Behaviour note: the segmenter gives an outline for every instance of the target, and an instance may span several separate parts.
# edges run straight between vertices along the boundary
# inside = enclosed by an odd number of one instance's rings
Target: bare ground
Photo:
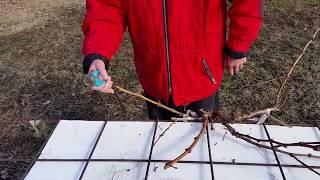
[[[120,93],[120,97],[126,105],[127,113],[122,113],[116,99],[112,96],[103,95],[91,91],[83,85],[81,46],[82,38],[80,27],[84,11],[83,2],[75,0],[63,1],[35,0],[31,2],[24,0],[1,0],[0,5],[0,79],[1,85],[0,90],[0,158],[33,158],[44,139],[35,138],[34,133],[28,123],[29,120],[42,120],[47,122],[48,126],[52,127],[54,121],[61,119],[83,119],[90,120],[113,119],[141,119],[146,118],[146,109],[143,101]],[[242,72],[231,78],[226,74],[222,88],[222,108],[226,114],[231,116],[235,112],[245,113],[272,106],[281,82],[276,81],[261,83],[267,80],[272,79],[285,75],[288,70],[316,29],[320,27],[320,4],[317,0],[303,1],[295,0],[291,1],[267,1],[266,20],[259,39],[253,48],[248,64]],[[276,117],[289,123],[308,123],[319,119],[320,113],[320,38],[317,37],[297,66],[285,89],[283,100],[287,99],[280,112],[276,114]],[[132,91],[141,91],[131,59],[132,55],[130,40],[127,35],[119,52],[114,58],[110,72],[116,83]],[[24,171],[29,162],[0,162],[0,179],[17,179]]]

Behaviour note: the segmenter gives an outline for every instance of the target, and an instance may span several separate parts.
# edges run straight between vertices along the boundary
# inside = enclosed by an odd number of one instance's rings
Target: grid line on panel
[[[81,172],[81,174],[79,178],[79,180],[83,180],[82,179],[86,170],[91,159],[93,154],[100,139],[102,135],[102,133],[103,133],[107,123],[107,121],[104,121],[103,127],[101,129],[98,136],[92,149],[89,155],[88,159],[86,159],[86,163],[84,167]]]
[[[271,147],[274,155],[276,159],[279,169],[281,173],[282,177],[283,180],[286,180],[286,177],[284,173],[279,159],[277,155],[277,153],[274,149],[273,143],[271,142],[271,138],[269,133],[265,124],[263,124],[263,127],[267,136]]]
[[[210,167],[211,175],[212,180],[216,179],[214,177],[213,164],[212,160],[211,147],[210,143],[209,130],[208,125],[206,128],[207,133],[206,131],[207,139],[208,151],[210,163]]]
[[[216,161],[212,161],[213,164],[224,165],[229,165],[234,166],[232,165],[239,166],[257,166],[274,167],[278,167],[278,164],[260,163],[254,163],[234,162],[230,162]],[[90,162],[148,162],[148,160],[146,159],[90,159]],[[89,159],[39,159],[36,161],[41,162],[84,162],[88,160]],[[184,161],[182,160],[178,162],[180,163],[195,164],[210,164],[210,162],[208,161]],[[281,164],[282,167],[295,168],[301,168],[305,169],[306,167],[301,165],[289,164]],[[169,161],[170,160],[152,160],[149,162],[161,162],[165,163]],[[314,169],[320,169],[320,166],[308,166]],[[15,162],[15,159],[11,160]],[[26,161],[28,160],[24,160],[22,161]]]
[[[146,171],[145,176],[145,180],[149,179],[148,178],[149,172],[151,161],[153,151],[155,140],[155,138],[158,126],[158,120],[156,120],[155,123],[155,125],[153,133],[152,141],[149,155],[148,160],[147,168]]]
[[[58,122],[56,122],[52,130],[49,135],[48,135],[46,139],[43,143],[40,148],[37,152],[33,159],[32,159],[30,164],[27,169],[27,170],[23,175],[21,178],[21,179],[25,179],[28,174],[33,166],[35,164],[39,157],[45,147],[47,143],[51,137],[56,128],[60,122],[59,120]]]
[[[157,128],[158,128],[158,122],[170,122],[168,121],[160,121],[156,120],[154,128],[152,142],[149,157],[148,159],[91,159],[96,147],[103,132],[107,123],[106,120],[101,130],[99,135],[97,138],[89,156],[89,158],[85,159],[39,159],[39,156],[43,150],[58,125],[60,121],[56,123],[52,130],[36,155],[33,159],[16,159],[16,161],[31,161],[30,165],[25,173],[22,177],[25,178],[30,171],[35,162],[40,161],[48,161],[50,162],[63,161],[67,162],[72,161],[77,161],[86,162],[85,166],[82,170],[80,180],[84,174],[89,163],[89,162],[93,162],[97,161],[102,162],[147,162],[148,164],[146,172],[146,176],[145,179],[147,180],[149,172],[151,162],[166,162],[169,160],[152,160],[152,156]],[[280,164],[279,157],[278,159],[277,153],[274,149],[273,143],[271,142],[271,138],[267,128],[265,124],[263,124],[264,130],[268,137],[269,142],[271,146],[275,157],[278,163],[254,163],[232,162],[227,162],[213,161],[211,152],[210,141],[208,130],[207,126],[207,137],[209,157],[210,162],[208,161],[179,161],[179,163],[205,164],[210,164],[212,179],[214,179],[214,175],[213,166],[214,164],[229,165],[234,166],[232,165],[257,166],[263,166],[267,167],[270,166],[275,167],[279,167],[283,179],[286,180],[285,175],[281,167],[288,167],[305,168],[305,166],[289,164]],[[320,166],[309,166],[315,169],[320,169]],[[319,123],[314,124],[320,131]],[[4,159],[0,159],[0,161],[7,161],[9,160]],[[15,161],[15,159],[11,159],[10,161]]]

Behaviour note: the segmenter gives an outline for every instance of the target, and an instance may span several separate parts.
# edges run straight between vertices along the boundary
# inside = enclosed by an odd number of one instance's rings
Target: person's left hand
[[[232,76],[236,73],[240,71],[243,67],[247,60],[247,58],[245,57],[241,59],[234,59],[230,57],[227,54],[225,58],[226,62],[226,68],[229,74]]]

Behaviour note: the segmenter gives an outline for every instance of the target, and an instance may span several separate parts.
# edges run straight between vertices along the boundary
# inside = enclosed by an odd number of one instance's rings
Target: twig
[[[277,108],[266,108],[268,109],[260,110],[247,114],[247,115],[240,116],[235,118],[235,121],[239,122],[243,120],[248,119],[261,114],[270,114],[270,112],[275,111],[279,111],[279,109]]]
[[[270,120],[284,126],[292,128],[290,127],[293,127],[288,124],[278,119],[271,115],[269,115]]]
[[[246,141],[259,147],[261,147],[272,150],[273,149],[269,146],[265,146],[267,145],[260,144],[260,142],[269,142],[269,140],[256,138],[249,135],[243,134],[239,132],[238,132],[228,123],[231,121],[229,121],[224,117],[218,114],[219,115],[214,115],[222,119],[217,121],[218,122],[225,126],[228,131],[234,136],[241,139]],[[309,142],[289,143],[282,143],[271,139],[270,141],[275,144],[277,144],[274,146],[280,147],[297,146],[297,143],[298,145],[303,147],[310,148],[315,151],[320,151],[319,146],[320,143],[316,142]],[[318,158],[320,159],[320,156],[318,156],[310,154],[300,154],[296,153],[296,154],[282,150],[278,149],[274,149],[277,151],[288,155],[293,154],[297,156],[311,157]],[[315,145],[309,145],[311,144],[317,144]]]
[[[259,82],[256,84],[254,85],[259,85],[263,84],[274,81],[282,79],[286,77],[287,76],[281,76],[273,79],[267,80],[260,82]]]
[[[186,149],[185,150],[185,151],[176,158],[174,160],[170,161],[165,164],[164,169],[167,169],[171,167],[176,163],[179,161],[191,152],[196,145],[204,134],[206,133],[206,129],[208,125],[209,119],[209,117],[205,115],[204,114],[204,119],[202,128],[198,135],[195,137],[193,143]]]
[[[225,132],[225,134],[223,136],[221,141],[225,141],[224,140],[227,134],[227,132]]]
[[[289,143],[281,143],[273,140],[270,142],[275,142],[278,144],[274,146],[275,148],[280,147],[296,146],[304,147],[309,148],[310,148],[315,151],[320,151],[320,142],[305,142]]]
[[[260,148],[268,149],[269,150],[273,150],[283,154],[285,154],[293,158],[301,164],[306,167],[311,171],[317,174],[318,175],[320,175],[319,173],[309,166],[299,159],[296,157],[299,156],[320,159],[320,156],[318,156],[310,154],[292,153],[284,150],[281,150],[277,148],[273,148],[269,146],[262,144],[258,143],[261,141],[262,142],[266,142],[266,141],[274,143],[275,142],[284,147],[289,146],[296,146],[300,143],[290,143],[286,144],[278,142],[274,140],[264,140],[252,137],[251,136],[242,134],[238,132],[230,125],[228,120],[219,114],[215,114],[210,118],[214,118],[217,117],[221,120],[217,122],[219,122],[226,127],[229,132],[234,136]],[[309,144],[303,143],[301,141],[299,146],[308,147],[310,147],[310,144],[315,144],[313,143],[317,144],[320,142],[308,142]],[[315,150],[319,150],[319,145],[315,145],[317,146],[312,146],[315,147],[311,149]]]
[[[244,85],[245,86],[236,87],[232,87],[232,89],[246,88],[249,87],[260,85],[271,82],[282,79],[286,77],[285,75],[281,76],[280,76],[276,78],[271,79],[258,82],[254,84],[255,83]]]
[[[171,120],[173,120],[177,122],[182,122],[180,121],[184,122],[190,121],[194,121],[198,120],[196,121],[203,120],[203,118],[201,117],[194,117],[183,115],[186,117],[180,117],[182,118],[176,117],[172,117]]]
[[[290,69],[285,79],[281,85],[281,86],[277,94],[276,100],[275,104],[277,104],[274,106],[278,107],[280,102],[280,97],[285,85],[293,71],[293,69],[294,69],[296,65],[302,57],[304,54],[309,45],[310,45],[315,38],[320,29],[318,29],[314,34],[311,40],[307,43],[302,52],[296,60]]]
[[[162,137],[163,137],[168,130],[177,122],[175,121],[171,123],[170,124],[163,132],[162,132],[154,143],[153,145],[157,145],[156,144],[161,138]]]
[[[183,117],[184,115],[183,113],[179,112],[176,110],[172,108],[170,108],[164,105],[159,102],[154,101],[138,93],[134,93],[127,90],[119,86],[116,86],[116,90],[117,89],[121,92],[122,92],[138,97],[155,105],[157,105],[157,106],[167,110],[180,116]]]

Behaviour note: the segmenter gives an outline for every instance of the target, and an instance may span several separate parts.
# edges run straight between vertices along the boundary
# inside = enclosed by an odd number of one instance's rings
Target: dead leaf
[[[48,100],[44,102],[43,105],[47,105],[51,103],[51,100]]]

